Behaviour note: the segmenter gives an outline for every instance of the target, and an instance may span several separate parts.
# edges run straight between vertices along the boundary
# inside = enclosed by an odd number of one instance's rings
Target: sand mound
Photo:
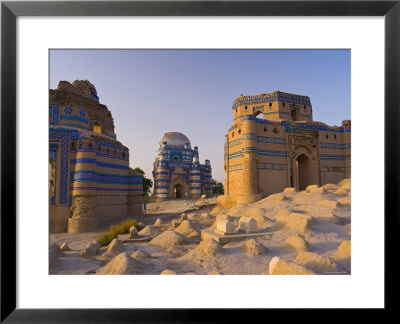
[[[232,216],[242,216],[249,206],[248,204],[244,204],[240,203],[235,205],[231,208],[229,209],[228,214]]]
[[[309,185],[308,187],[307,185],[305,192],[309,193],[310,194],[322,194],[326,192],[326,189],[318,186],[319,185]]]
[[[210,213],[211,215],[215,215],[227,212],[227,209],[219,206],[215,207]]]
[[[291,236],[287,238],[284,243],[284,247],[294,248],[295,249],[299,252],[304,252],[309,251],[309,247],[307,241],[303,238],[299,236]]]
[[[336,253],[335,256],[342,259],[346,259],[351,257],[351,240],[342,241],[338,248]]]
[[[176,275],[176,272],[172,270],[167,269],[163,270],[160,274],[161,275]]]
[[[200,231],[196,231],[196,230],[190,233],[186,236],[187,238],[192,239],[197,238],[201,236],[201,232]]]
[[[327,220],[336,224],[341,224],[342,220],[338,217],[337,217],[332,208],[319,206],[305,205],[298,205],[300,206],[296,206],[296,211],[303,213],[307,213],[308,215],[312,217],[311,222],[312,224],[316,224],[318,219],[323,219]]]
[[[95,242],[91,242],[83,249],[80,255],[82,257],[92,257],[97,255],[99,251],[99,245],[94,243]]]
[[[198,227],[194,223],[187,220],[185,220],[175,229],[175,233],[176,232],[183,235],[187,237],[190,235],[191,237],[195,237],[199,235],[199,232],[197,231]]]
[[[344,179],[339,182],[339,183],[337,184],[343,188],[350,190],[351,188],[351,179],[349,178],[345,179]]]
[[[334,192],[335,194],[342,195],[347,195],[349,193],[349,189],[343,188],[345,187],[341,187],[335,191]]]
[[[134,274],[138,274],[140,270],[141,266],[139,262],[131,257],[126,253],[120,253],[115,257],[108,263],[97,271],[96,274],[109,275],[119,275]]]
[[[217,270],[214,270],[210,271],[206,274],[211,275],[222,275],[220,274],[222,273]]]
[[[61,249],[56,243],[51,243],[49,247],[49,263],[50,267],[52,267],[57,259],[61,256],[63,255],[63,251]]]
[[[287,213],[285,212],[281,212],[283,213],[278,213],[276,216],[276,221],[279,223],[284,223],[286,229],[300,233],[303,233],[308,232],[312,230],[311,224],[312,218],[312,216],[304,214],[296,213],[285,214]]]
[[[280,193],[271,195],[270,196],[273,201],[279,202],[282,202],[288,199],[284,194]]]
[[[274,224],[274,222],[266,216],[265,217],[266,211],[264,208],[260,207],[253,207],[248,209],[244,212],[244,216],[252,217],[252,218],[256,220],[258,229],[259,228],[263,228],[272,227]]]
[[[159,217],[155,222],[153,226],[155,227],[159,227],[162,226],[162,221]]]
[[[60,247],[61,250],[64,251],[71,251],[71,249],[67,243],[65,242],[64,241]]]
[[[190,213],[187,215],[187,219],[190,220],[197,220],[199,217],[199,215],[195,213]]]
[[[342,230],[348,235],[350,236],[351,234],[351,225],[350,223],[348,224],[343,226]]]
[[[311,252],[300,252],[294,261],[297,263],[311,269],[316,272],[328,274],[329,273],[333,274],[341,271],[341,267],[328,257],[321,256],[315,253]]]
[[[218,243],[214,240],[210,238],[200,242],[198,246],[185,255],[184,258],[192,261],[198,263],[200,263],[204,261],[215,261],[215,257],[219,255],[224,254],[225,251],[223,247]]]
[[[51,243],[49,247],[49,251],[54,253],[58,257],[64,254],[63,253],[63,252],[59,245],[55,243]]]
[[[200,214],[200,219],[203,220],[212,220],[213,218],[209,213],[205,212]]]
[[[279,257],[275,256],[270,262],[269,267],[269,274],[272,275],[311,275],[315,274],[313,271],[303,266],[290,261],[285,260]]]
[[[333,184],[330,183],[326,184],[320,187],[326,190],[337,190],[340,186],[336,184]]]
[[[338,201],[334,200],[330,200],[324,199],[322,200],[318,200],[317,202],[317,206],[327,207],[330,208],[335,209],[333,208],[341,207],[341,205]]]
[[[149,243],[151,245],[167,248],[176,246],[188,243],[185,237],[182,235],[171,230],[167,230],[162,233],[151,240]]]
[[[258,242],[254,239],[249,239],[251,240],[247,240],[241,247],[241,251],[242,250],[248,254],[251,255],[259,255],[266,254],[268,253],[268,249],[262,244]]]
[[[123,252],[124,252],[123,242],[121,240],[117,239],[113,239],[111,243],[108,246],[105,256],[110,257],[114,257],[118,255]]]
[[[347,196],[345,197],[339,198],[338,201],[342,206],[350,206],[351,204],[351,197]]]
[[[146,252],[140,250],[136,250],[138,251],[133,252],[130,256],[135,259],[141,260],[142,259],[146,259],[150,257]]]
[[[208,239],[199,243],[199,244],[195,249],[197,253],[203,257],[212,257],[218,255],[216,254],[224,253],[224,250],[219,243],[212,239]]]
[[[182,256],[187,253],[187,249],[186,248],[178,247],[171,247],[167,249],[167,252],[171,254],[175,257],[179,257]]]
[[[293,187],[289,187],[285,188],[283,192],[286,193],[291,193],[296,192],[296,189]]]
[[[147,226],[141,230],[138,234],[141,236],[149,236],[153,238],[160,234],[161,232],[161,231],[153,226]]]

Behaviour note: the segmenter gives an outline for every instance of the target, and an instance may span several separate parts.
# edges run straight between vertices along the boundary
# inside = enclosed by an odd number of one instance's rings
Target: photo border
[[[390,294],[399,284],[398,276],[392,263],[398,253],[394,239],[399,237],[400,194],[399,189],[400,182],[399,167],[400,144],[398,131],[400,124],[400,0],[394,1],[227,1],[124,1],[120,2],[102,1],[72,1],[68,2],[50,1],[5,1],[1,3],[1,186],[1,296],[1,322],[6,319],[7,323],[35,322],[59,323],[116,322],[120,323],[131,322],[209,322],[234,321],[237,315],[245,310],[233,310],[219,309],[210,311],[184,309],[16,309],[16,237],[16,94],[16,20],[18,16],[252,16],[384,16],[385,20],[385,177],[385,309],[393,309],[398,305],[394,299],[389,299]],[[265,310],[248,309],[254,319],[259,315],[265,315]],[[394,249],[394,253],[389,253],[389,249]]]

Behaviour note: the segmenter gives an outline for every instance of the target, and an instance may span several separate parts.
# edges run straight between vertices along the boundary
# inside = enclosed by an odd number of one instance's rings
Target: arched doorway
[[[297,157],[296,162],[297,180],[298,186],[298,190],[305,190],[307,186],[313,184],[312,163],[312,162],[309,157],[304,154],[301,154]]]
[[[184,189],[182,185],[180,184],[176,184],[174,187],[174,198],[178,199],[183,198],[184,198]]]

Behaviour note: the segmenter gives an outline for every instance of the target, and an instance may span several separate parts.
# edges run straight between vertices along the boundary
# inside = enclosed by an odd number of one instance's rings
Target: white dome
[[[178,145],[185,146],[183,145],[187,144],[189,149],[190,147],[190,141],[184,134],[177,132],[167,132],[169,133],[165,133],[163,137],[159,143],[161,145],[164,143],[162,142],[167,142],[167,145]]]

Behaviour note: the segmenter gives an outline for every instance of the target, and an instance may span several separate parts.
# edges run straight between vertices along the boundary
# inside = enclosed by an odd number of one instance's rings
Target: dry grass
[[[111,226],[109,230],[101,235],[97,239],[101,246],[106,246],[110,244],[112,240],[116,238],[120,234],[124,234],[128,233],[131,227],[134,226],[139,230],[143,229],[139,225],[137,221],[132,219],[129,219],[120,224]]]

